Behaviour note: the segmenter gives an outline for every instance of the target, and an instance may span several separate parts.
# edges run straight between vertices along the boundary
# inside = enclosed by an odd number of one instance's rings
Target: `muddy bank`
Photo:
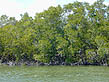
[[[13,61],[3,62],[0,60],[0,65],[4,65],[13,66],[24,66],[22,65],[31,66],[48,66],[61,65],[67,65],[65,66],[69,65],[67,66],[73,66],[86,65],[87,66],[88,65],[101,66],[109,66],[108,64],[104,64],[94,63],[84,63],[78,62],[72,63],[60,62],[62,63],[55,62],[43,63],[44,62],[34,61],[22,61],[24,62],[21,61],[17,62]]]

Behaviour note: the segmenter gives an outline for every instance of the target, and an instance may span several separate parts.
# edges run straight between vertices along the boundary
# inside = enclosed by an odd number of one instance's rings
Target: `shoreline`
[[[0,66],[4,65],[11,66],[109,66],[109,64],[95,64],[97,63],[90,64],[92,63],[82,64],[77,62],[75,63],[64,63],[66,62],[58,63],[46,63],[33,61],[17,62],[14,62],[10,61],[8,62],[0,62]]]

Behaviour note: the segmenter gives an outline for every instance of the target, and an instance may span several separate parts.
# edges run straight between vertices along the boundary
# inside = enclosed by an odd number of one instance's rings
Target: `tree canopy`
[[[45,62],[50,63],[48,62],[56,63],[58,64],[63,62],[68,63],[74,63],[78,62],[82,64],[109,64],[109,6],[107,6],[102,2],[105,0],[98,0],[98,1],[94,3],[91,5],[88,3],[84,2],[78,2],[70,3],[61,7],[60,5],[56,7],[51,6],[46,10],[40,13],[36,13],[35,18],[30,17],[27,12],[22,15],[20,20],[17,20],[13,17],[9,17],[3,14],[0,18],[0,60],[5,61],[17,61],[17,62],[22,60],[25,61],[37,60],[38,61]]]

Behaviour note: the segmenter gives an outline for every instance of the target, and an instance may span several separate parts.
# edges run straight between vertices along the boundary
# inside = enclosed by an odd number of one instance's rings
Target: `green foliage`
[[[25,61],[30,60],[28,61],[35,60],[45,62],[57,61],[61,62],[72,63],[78,62],[82,64],[90,63],[92,64],[96,63],[103,64],[109,64],[109,14],[108,16],[109,7],[104,4],[103,3],[104,0],[99,0],[90,6],[88,3],[78,2],[71,3],[66,5],[62,8],[61,6],[53,7],[52,6],[48,8],[49,9],[37,14],[36,14],[34,19],[28,15],[28,13],[21,14],[21,18],[18,22],[14,17],[9,17],[3,14],[0,18],[0,58],[1,60],[10,61],[21,61],[21,60]]]

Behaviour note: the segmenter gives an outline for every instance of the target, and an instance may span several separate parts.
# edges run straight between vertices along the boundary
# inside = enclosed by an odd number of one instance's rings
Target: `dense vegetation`
[[[3,14],[0,18],[0,59],[2,62],[9,61],[13,61],[17,62],[22,61],[32,61],[34,60],[42,62],[59,64],[61,63],[65,63],[69,64],[69,63],[90,64],[109,64],[109,7],[104,4],[103,5],[103,0],[98,0],[98,1],[91,5],[88,3],[84,2],[76,2],[68,4],[63,7],[59,6],[55,7],[49,7],[49,9],[44,11],[40,13],[36,13],[35,17],[33,18],[28,15],[28,12],[23,15],[21,15],[21,19],[17,20],[13,17],[9,17]]]

